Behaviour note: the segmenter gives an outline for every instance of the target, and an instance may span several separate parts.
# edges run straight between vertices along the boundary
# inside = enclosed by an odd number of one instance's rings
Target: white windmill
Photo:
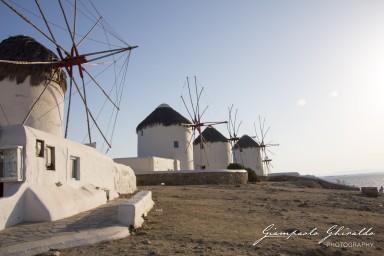
[[[221,124],[227,123],[227,121],[220,121],[214,122],[206,121],[202,121],[203,116],[208,107],[207,105],[201,112],[200,102],[201,98],[204,88],[198,89],[197,80],[195,75],[194,80],[194,88],[195,86],[194,98],[192,95],[188,76],[186,81],[188,89],[189,99],[190,104],[189,108],[186,101],[182,95],[181,96],[182,101],[186,109],[191,120],[191,123],[186,123],[185,126],[188,127],[192,127],[193,135],[189,144],[192,144],[193,141],[195,145],[199,145],[198,150],[194,150],[195,169],[203,169],[210,168],[209,160],[207,152],[205,149],[204,144],[208,141],[206,141],[202,132],[202,127],[206,127]],[[196,141],[196,132],[198,132],[199,142]],[[194,141],[191,140],[194,138]]]
[[[267,137],[269,130],[270,132],[270,128],[269,126],[266,130],[265,127],[265,117],[262,122],[260,117],[259,115],[259,133],[255,122],[254,124],[255,134],[256,140],[258,144],[261,151],[261,154],[263,166],[263,172],[265,175],[269,175],[271,170],[269,169],[273,168],[272,164],[271,163],[272,159],[268,157],[268,153],[269,154],[275,155],[274,154],[269,148],[279,146],[279,144],[273,143],[273,140],[267,141]]]
[[[190,124],[189,120],[176,111],[167,104],[161,104],[141,122],[139,124],[136,129],[138,140],[138,157],[148,157],[152,156],[161,157],[172,159],[176,159],[180,161],[180,168],[183,170],[193,170],[193,152],[191,143],[190,143],[193,137],[192,132],[192,128],[187,126]]]

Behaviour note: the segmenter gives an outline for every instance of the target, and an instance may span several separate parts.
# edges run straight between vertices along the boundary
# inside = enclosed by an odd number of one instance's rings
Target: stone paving
[[[92,230],[120,225],[118,221],[118,205],[125,200],[120,198],[111,201],[106,204],[99,207],[73,216],[68,218],[52,222],[32,223],[22,223],[15,226],[9,227],[1,231],[0,232],[0,248],[23,243],[42,240],[57,236],[68,235],[86,230]]]

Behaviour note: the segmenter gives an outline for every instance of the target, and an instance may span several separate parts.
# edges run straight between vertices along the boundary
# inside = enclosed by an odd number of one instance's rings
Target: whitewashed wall
[[[12,189],[16,193],[12,193],[12,197],[6,197],[0,198],[0,231],[7,227],[21,223],[24,219],[24,214],[25,204],[24,206],[25,198],[25,191],[28,185],[24,184],[12,184],[15,186],[14,189],[10,186],[8,186],[8,194]]]
[[[193,170],[193,150],[191,141],[192,135],[192,130],[193,129],[176,125],[170,126],[156,125],[158,126],[148,127],[138,132],[138,157],[150,157],[150,156],[166,158],[171,159],[176,159],[180,161],[180,169],[187,170]],[[174,141],[179,141],[179,147],[174,149]]]
[[[179,161],[175,159],[169,159],[157,157],[136,157],[132,158],[118,158],[112,159],[117,163],[119,163],[125,165],[130,166],[136,174],[145,173],[152,171],[172,171],[179,170],[180,168],[180,161]]]
[[[45,85],[33,86],[30,85],[30,76],[25,79],[25,81],[19,84],[6,78],[2,81],[0,81],[0,87],[2,91],[0,95],[0,103],[6,115],[0,110],[0,122],[1,126],[16,124],[21,124],[27,115],[28,112],[45,87]],[[41,98],[35,106],[25,124],[25,125],[59,136],[63,136],[64,97],[64,93],[57,83],[52,82],[44,93]]]
[[[206,169],[210,170],[221,169],[227,169],[231,159],[231,148],[230,143],[222,142],[215,142],[213,143],[209,142],[203,144],[205,149],[200,149],[200,144],[194,145],[194,160],[195,170],[201,169],[200,165],[204,165]]]
[[[263,169],[262,160],[261,156],[260,149],[256,147],[250,147],[248,148],[244,148],[243,147],[242,152],[238,149],[233,149],[234,155],[234,162],[241,164],[245,167],[246,167],[250,168],[254,170],[258,176],[265,176],[266,174],[264,170]]]
[[[64,218],[98,206],[107,201],[106,190],[109,191],[110,199],[116,198],[118,193],[133,193],[136,189],[136,177],[130,167],[114,163],[112,159],[100,153],[96,149],[28,127],[19,125],[5,126],[0,130],[0,146],[9,145],[20,145],[24,147],[24,174],[25,180],[21,182],[4,183],[4,197],[0,199],[0,205],[4,204],[14,208],[0,211],[0,229],[26,220],[31,221],[49,221]],[[44,140],[45,144],[55,147],[55,170],[47,170],[44,158],[36,157],[36,139]],[[80,180],[72,180],[69,159],[70,155],[80,158]]]

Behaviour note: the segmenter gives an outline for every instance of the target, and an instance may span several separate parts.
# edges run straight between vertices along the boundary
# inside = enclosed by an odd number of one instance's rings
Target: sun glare
[[[297,101],[297,105],[300,107],[302,107],[306,105],[306,100],[305,99],[301,99]]]
[[[333,92],[329,93],[329,97],[334,98],[338,96],[339,94],[339,92],[337,91],[331,91]]]

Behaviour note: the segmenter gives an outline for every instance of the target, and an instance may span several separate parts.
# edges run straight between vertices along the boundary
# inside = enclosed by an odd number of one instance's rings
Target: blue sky
[[[181,94],[187,97],[185,85],[186,76],[197,76],[198,84],[205,87],[201,104],[209,106],[203,120],[208,121],[219,121],[228,119],[228,108],[233,104],[238,111],[238,119],[242,121],[239,134],[254,134],[253,124],[258,121],[258,115],[265,117],[270,130],[268,138],[281,145],[273,151],[273,172],[298,171],[303,174],[321,175],[341,171],[366,170],[384,170],[384,15],[384,1],[236,1],[232,0],[190,1],[145,1],[100,1],[93,1],[103,17],[126,42],[140,47],[132,51],[122,102],[112,143],[112,149],[107,153],[112,157],[136,156],[137,150],[136,126],[161,103],[166,103],[188,118],[187,113],[180,98]],[[30,35],[54,51],[53,46],[0,3],[1,20],[9,23],[0,30],[0,40],[16,34]],[[85,116],[78,110],[71,133],[73,139],[81,141],[85,134],[80,125]],[[47,1],[40,1],[54,20],[60,15],[57,4]],[[63,32],[58,32],[58,41],[68,41],[68,36]],[[229,136],[225,126],[216,126],[224,135]],[[89,27],[86,21],[79,17],[79,26]],[[92,101],[97,103],[104,100],[99,94]],[[103,80],[108,81],[114,79],[105,73]]]

